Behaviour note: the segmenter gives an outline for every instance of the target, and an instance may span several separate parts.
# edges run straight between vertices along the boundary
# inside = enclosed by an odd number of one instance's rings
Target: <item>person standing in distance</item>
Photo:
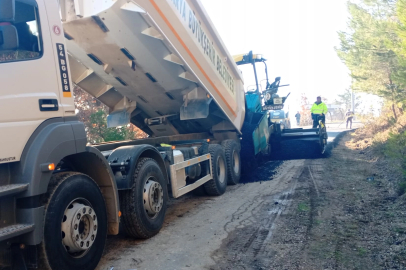
[[[298,110],[295,116],[297,122],[297,126],[301,125],[300,124],[300,120],[301,116],[299,111]]]
[[[321,101],[321,97],[319,95],[317,98],[317,101],[312,105],[311,110],[311,114],[313,121],[313,128],[317,128],[319,119],[320,116],[322,118],[319,120],[322,120],[324,124],[325,122],[325,114],[328,112],[326,104]]]
[[[345,116],[346,116],[346,130],[348,127],[349,122],[350,124],[350,130],[352,127],[352,123],[353,117],[354,115],[352,111],[351,112],[349,108],[348,110]]]

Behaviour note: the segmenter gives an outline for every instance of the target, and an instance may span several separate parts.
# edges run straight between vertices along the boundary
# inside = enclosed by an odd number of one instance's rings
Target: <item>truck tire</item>
[[[230,185],[235,185],[239,183],[240,182],[241,174],[241,167],[240,148],[236,141],[232,140],[224,140],[226,141],[222,142],[222,147],[224,151],[226,160],[228,177],[226,182]]]
[[[76,270],[80,269],[89,270],[95,269],[102,256],[105,244],[107,233],[107,213],[104,199],[99,187],[89,176],[75,172],[61,172],[53,175],[51,179],[48,193],[44,195],[43,200],[45,204],[44,229],[44,237],[39,249],[39,269],[68,270]]]
[[[227,171],[226,160],[224,152],[221,146],[217,144],[209,144],[209,152],[211,155],[212,169],[212,173],[213,179],[209,181],[204,184],[204,188],[208,195],[213,196],[218,196],[224,194],[226,190],[227,184]]]
[[[203,185],[202,185],[198,187],[192,191],[193,195],[198,196],[206,196],[209,195],[205,192],[207,191],[205,190]]]
[[[138,162],[132,181],[132,186],[130,190],[120,191],[120,206],[122,213],[122,221],[123,227],[127,234],[135,238],[146,239],[155,235],[159,232],[163,225],[167,206],[168,194],[166,181],[158,164],[154,159],[148,158],[141,158]]]

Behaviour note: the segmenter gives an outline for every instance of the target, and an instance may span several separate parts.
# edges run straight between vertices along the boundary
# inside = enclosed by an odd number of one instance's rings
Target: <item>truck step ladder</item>
[[[6,240],[10,238],[18,236],[29,232],[33,230],[34,230],[35,225],[33,224],[14,224],[0,229],[0,241]]]
[[[19,193],[24,191],[28,189],[28,184],[12,184],[8,185],[0,186],[0,198],[3,197]]]

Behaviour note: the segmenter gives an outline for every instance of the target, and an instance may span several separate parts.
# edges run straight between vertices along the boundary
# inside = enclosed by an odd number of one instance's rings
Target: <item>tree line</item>
[[[406,0],[358,0],[347,2],[348,10],[350,15],[346,30],[338,32],[340,44],[336,49],[337,54],[349,69],[352,80],[352,89],[355,91],[373,94],[380,96],[390,108],[395,120],[405,112],[406,104]]]

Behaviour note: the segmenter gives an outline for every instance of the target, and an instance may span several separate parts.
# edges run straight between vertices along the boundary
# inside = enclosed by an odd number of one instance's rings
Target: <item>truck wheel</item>
[[[191,192],[196,196],[206,196],[209,195],[205,192],[207,191],[205,190],[203,185],[202,185],[198,187]]]
[[[226,140],[222,143],[222,147],[224,150],[226,160],[228,177],[226,182],[230,185],[235,185],[239,183],[240,182],[241,172],[241,165],[240,152],[239,145],[233,140]]]
[[[138,162],[133,178],[132,189],[123,191],[120,194],[120,206],[122,213],[122,221],[123,227],[127,234],[133,237],[144,239],[150,238],[158,233],[163,226],[166,210],[168,197],[167,184],[159,166],[155,160],[150,158],[141,158]]]
[[[80,269],[89,270],[95,269],[102,256],[105,244],[107,232],[107,216],[105,202],[101,192],[97,184],[88,176],[80,173],[72,172],[64,172],[53,175],[50,181],[50,189],[43,199],[45,203],[44,236],[42,243],[40,245],[40,269],[76,270]]]
[[[220,145],[216,144],[209,144],[209,152],[211,155],[212,169],[212,173],[213,179],[205,183],[204,187],[208,195],[215,196],[223,195],[226,190],[227,184],[227,177],[226,160],[223,149]]]

